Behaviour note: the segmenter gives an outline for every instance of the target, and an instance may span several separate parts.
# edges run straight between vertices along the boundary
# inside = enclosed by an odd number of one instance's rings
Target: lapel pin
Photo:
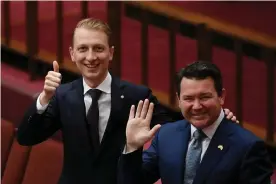
[[[220,146],[219,144],[218,149],[223,150],[223,146],[221,144]]]
[[[121,99],[125,98],[124,97],[124,95],[121,95]]]

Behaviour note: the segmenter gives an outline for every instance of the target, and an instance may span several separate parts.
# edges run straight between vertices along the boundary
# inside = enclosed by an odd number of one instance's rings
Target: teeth
[[[89,68],[96,68],[98,66],[96,65],[85,65]]]

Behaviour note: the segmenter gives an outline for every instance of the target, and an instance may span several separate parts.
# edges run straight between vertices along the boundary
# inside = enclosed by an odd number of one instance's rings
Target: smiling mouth
[[[84,64],[87,68],[92,69],[94,69],[98,67],[100,65],[98,64],[93,64],[95,65],[88,64]]]
[[[205,113],[201,114],[192,114],[193,117],[197,118],[201,118],[205,117]]]

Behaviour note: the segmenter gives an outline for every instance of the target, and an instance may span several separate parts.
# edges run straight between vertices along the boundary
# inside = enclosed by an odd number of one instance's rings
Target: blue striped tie
[[[202,149],[202,142],[206,136],[201,130],[196,130],[193,135],[193,138],[187,153],[186,158],[185,167],[184,180],[184,184],[192,184],[195,176],[196,175],[196,171],[198,167],[200,164]]]

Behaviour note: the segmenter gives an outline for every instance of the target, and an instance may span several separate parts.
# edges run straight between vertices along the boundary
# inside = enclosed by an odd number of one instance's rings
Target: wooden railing
[[[275,83],[274,79],[274,75],[276,59],[276,40],[267,36],[247,31],[236,26],[223,24],[215,20],[185,12],[177,7],[173,7],[162,2],[148,2],[144,1],[138,2],[122,2],[108,1],[107,4],[108,23],[113,31],[113,36],[111,41],[115,46],[117,50],[114,57],[115,62],[111,62],[111,70],[114,75],[121,76],[121,49],[123,46],[121,43],[121,37],[122,11],[124,10],[123,14],[141,22],[141,48],[142,84],[148,85],[148,54],[148,39],[148,28],[150,24],[158,25],[169,32],[169,70],[170,82],[175,80],[176,56],[176,34],[180,34],[197,40],[197,56],[199,60],[203,60],[212,61],[212,47],[214,46],[226,48],[232,50],[236,57],[236,102],[236,115],[241,120],[243,119],[242,86],[242,78],[244,70],[242,69],[243,57],[245,54],[265,62],[267,70],[267,86],[267,109],[266,140],[273,143],[275,117],[274,112],[274,99],[275,94],[274,87]],[[36,74],[36,64],[34,61],[38,56],[38,1],[26,1],[26,40],[27,55],[29,58],[29,70],[31,78],[35,78]],[[61,63],[63,68],[75,72],[64,60],[63,47],[63,2],[56,2],[57,36],[57,48],[56,59]],[[4,11],[4,20],[5,28],[4,32],[5,38],[5,45],[9,47],[10,43],[10,1],[3,1]],[[175,108],[175,90],[174,83],[171,82],[169,93],[169,103],[172,108]],[[88,1],[81,1],[81,18],[87,17],[88,13]],[[44,61],[50,64],[52,61]]]
[[[185,12],[182,10],[166,4],[162,2],[127,2],[125,7],[127,12],[125,12],[141,21],[142,25],[142,54],[141,52],[142,57],[143,75],[141,76],[147,76],[147,64],[148,52],[147,41],[148,33],[147,26],[152,23],[154,24],[156,19],[163,23],[162,27],[168,30],[170,34],[169,38],[170,72],[170,81],[174,81],[175,73],[175,49],[176,45],[175,41],[177,33],[190,37],[197,40],[197,55],[199,60],[203,60],[212,61],[212,46],[217,46],[227,48],[233,51],[236,55],[236,107],[237,117],[242,120],[243,116],[242,109],[243,109],[242,98],[242,79],[243,73],[242,64],[244,55],[248,55],[259,60],[265,61],[267,70],[267,110],[266,137],[266,141],[273,142],[274,138],[274,122],[275,118],[274,111],[274,87],[275,83],[274,78],[274,72],[276,61],[276,39],[247,31],[232,25],[224,25],[216,21],[209,18],[201,17]],[[173,84],[171,83],[169,97],[171,106],[175,104],[175,89]],[[147,85],[147,77],[143,77],[143,83]]]

